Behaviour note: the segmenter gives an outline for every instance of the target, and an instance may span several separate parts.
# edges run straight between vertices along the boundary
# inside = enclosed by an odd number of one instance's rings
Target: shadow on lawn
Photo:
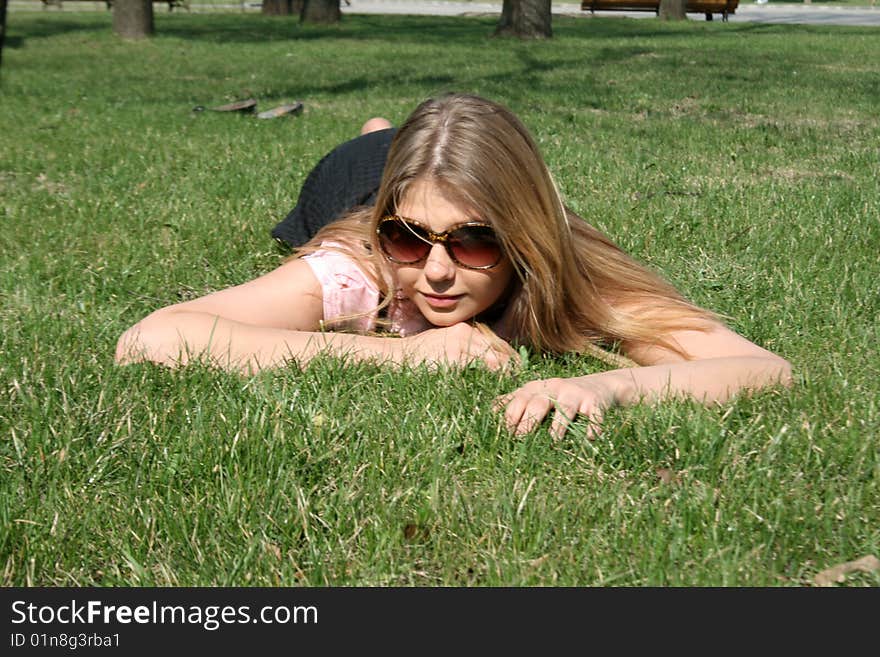
[[[173,15],[158,15],[154,17],[155,35],[158,39],[169,37],[195,41],[248,44],[283,41],[310,41],[326,39],[347,40],[463,43],[490,37],[494,28],[494,19],[466,19],[450,17],[378,16],[361,15],[346,17],[338,25],[300,25],[297,18],[269,17],[258,15],[207,14],[193,15]],[[19,20],[8,20],[6,42],[16,39],[19,45],[25,40],[43,38],[72,33],[92,33],[99,37],[112,34],[111,16],[107,15],[83,16],[50,15]],[[430,29],[426,29],[426,18],[430,23]]]
[[[421,95],[428,97],[452,91],[476,93],[492,97],[504,97],[510,102],[517,102],[534,105],[535,96],[544,93],[555,98],[564,90],[565,82],[549,79],[546,74],[550,72],[560,73],[565,70],[582,71],[583,63],[579,58],[566,58],[558,57],[548,61],[536,59],[527,53],[519,52],[511,55],[512,61],[518,61],[520,65],[490,74],[477,70],[472,73],[462,71],[457,75],[427,75],[413,78],[410,72],[377,74],[371,77],[361,76],[347,80],[328,83],[315,82],[311,85],[298,84],[294,87],[275,89],[276,95],[303,98],[319,95],[347,94],[357,92],[390,93],[402,87],[422,89]],[[599,85],[589,73],[578,73],[578,89],[589,101],[581,101],[578,106],[599,109],[604,107],[609,90]],[[617,58],[624,59],[629,55],[621,55]]]
[[[297,19],[285,19],[251,15],[245,20],[231,20],[229,15],[212,15],[209,20],[181,22],[175,16],[163,21],[157,16],[157,34],[173,36],[186,39],[200,39],[219,42],[258,43],[269,41],[308,41],[328,38],[373,41],[401,41],[423,43],[473,44],[476,40],[492,38],[497,21],[496,17],[459,17],[388,15],[363,15],[345,16],[337,26],[300,25]],[[616,38],[675,37],[695,34],[692,25],[688,24],[678,29],[668,24],[659,24],[644,20],[636,21],[617,18],[592,18],[586,31],[581,18],[554,17],[554,34],[571,38]]]
[[[35,39],[56,36],[68,33],[94,33],[98,35],[104,33],[111,28],[109,20],[102,21],[84,20],[81,16],[69,17],[62,15],[55,15],[37,18],[30,18],[25,21],[18,21],[19,16],[14,14],[7,18],[7,27],[6,46],[10,40],[14,40],[20,47],[28,39]]]
[[[492,40],[497,19],[493,17],[457,17],[389,15],[346,15],[338,25],[300,25],[296,18],[288,19],[250,14],[245,18],[221,14],[199,16],[197,21],[182,15],[157,17],[156,24],[157,35],[166,35],[186,39],[240,43],[260,43],[268,41],[309,41],[325,39],[473,45],[483,40]],[[709,35],[719,38],[746,33],[767,33],[818,32],[827,31],[826,26],[780,24],[708,22],[694,19],[678,24],[649,19],[636,20],[620,17],[575,18],[558,16],[553,19],[554,36],[568,40],[606,40],[684,38]],[[876,34],[876,28],[848,28],[868,34]],[[554,44],[553,39],[545,42],[523,42]]]
[[[263,43],[269,41],[309,41],[326,39],[395,41],[442,42],[452,43],[472,40],[491,34],[491,23],[436,17],[431,21],[430,30],[426,30],[425,17],[365,16],[344,17],[338,25],[300,25],[297,19],[257,16],[248,16],[246,20],[231,20],[226,15],[213,15],[202,21],[181,21],[174,17],[156,21],[157,34],[191,40],[201,40],[223,43]]]
[[[300,25],[297,18],[269,17],[260,15],[212,14],[157,14],[155,18],[156,36],[222,43],[263,43],[269,41],[310,41],[323,39],[462,44],[492,38],[497,20],[494,16],[466,17],[436,17],[396,15],[348,15],[338,25]],[[699,35],[710,32],[721,38],[729,34],[787,32],[801,27],[804,31],[822,30],[823,26],[707,22],[694,20],[681,24],[672,24],[649,19],[634,20],[623,17],[558,17],[553,18],[554,35],[568,39],[674,38]],[[19,46],[22,39],[47,37],[71,32],[107,34],[111,31],[111,14],[88,16],[49,15],[20,22],[16,20],[9,21],[7,39],[16,39]],[[865,28],[864,33],[875,34],[876,28]]]

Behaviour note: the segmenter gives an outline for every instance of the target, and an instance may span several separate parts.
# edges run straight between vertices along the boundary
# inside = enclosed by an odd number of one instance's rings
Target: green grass
[[[712,23],[557,19],[552,41],[531,43],[489,39],[494,20],[357,16],[336,27],[313,28],[253,15],[156,15],[157,38],[145,43],[121,43],[111,33],[108,13],[11,13],[0,91],[0,580],[3,585],[806,585],[824,568],[880,551],[880,357],[878,328],[880,263],[880,32],[874,29]],[[195,366],[178,372],[145,365],[117,368],[111,356],[119,333],[154,308],[249,279],[276,266],[282,254],[268,232],[293,204],[302,179],[320,156],[375,114],[399,122],[423,97],[450,89],[474,92],[505,102],[532,127],[569,203],[638,257],[660,269],[695,301],[728,315],[736,330],[794,362],[797,385],[710,409],[682,402],[612,411],[599,441],[586,441],[582,425],[555,442],[545,427],[522,439],[508,437],[489,408],[492,398],[530,378],[597,370],[601,365],[588,359],[531,357],[527,371],[504,377],[481,370],[394,373],[375,366],[326,360],[245,378]],[[190,111],[251,95],[265,108],[295,98],[306,103],[303,116],[270,121]],[[880,574],[849,575],[846,585],[877,586]]]

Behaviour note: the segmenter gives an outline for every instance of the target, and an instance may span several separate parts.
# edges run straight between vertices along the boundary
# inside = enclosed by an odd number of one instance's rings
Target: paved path
[[[732,22],[748,22],[810,24],[865,25],[880,26],[880,7],[836,7],[824,5],[768,4],[759,5],[749,2],[741,2],[735,13],[728,18]],[[351,5],[342,5],[342,13],[387,14],[412,14],[449,16],[473,14],[500,14],[501,2],[453,0],[350,0]],[[554,14],[590,17],[590,12],[581,10],[579,4],[558,2],[553,2],[552,9]],[[648,12],[596,12],[596,16],[611,16],[639,18],[652,18],[655,14]],[[704,20],[700,14],[689,14],[691,20]]]
[[[764,5],[748,4],[739,6],[736,12],[729,20],[739,22],[787,23],[797,24],[825,24],[863,26],[880,26],[880,6],[870,7],[847,7],[799,5],[773,5],[768,3]]]

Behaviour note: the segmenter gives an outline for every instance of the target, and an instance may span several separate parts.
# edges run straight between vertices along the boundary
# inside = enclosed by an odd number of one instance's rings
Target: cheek
[[[392,277],[395,287],[403,291],[407,291],[411,290],[413,285],[418,277],[418,270],[411,267],[395,267],[392,272]]]
[[[512,265],[509,260],[505,260],[499,267],[494,277],[495,286],[500,295],[510,287],[514,277],[514,270]]]
[[[512,272],[508,267],[489,278],[482,281],[479,288],[482,292],[481,296],[484,303],[490,306],[499,300],[508,288],[512,277]]]

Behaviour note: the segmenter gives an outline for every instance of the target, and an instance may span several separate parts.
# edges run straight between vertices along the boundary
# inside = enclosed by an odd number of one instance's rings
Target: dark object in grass
[[[303,107],[303,103],[296,101],[289,104],[284,104],[274,108],[261,112],[257,116],[258,119],[270,119],[280,117],[280,116],[301,114]]]
[[[257,103],[256,99],[246,99],[238,101],[215,107],[209,109],[213,111],[222,112],[234,112],[251,113],[255,111]]]
[[[423,542],[430,538],[430,529],[426,526],[415,523],[407,523],[403,529],[403,533],[405,541],[410,542]]]

